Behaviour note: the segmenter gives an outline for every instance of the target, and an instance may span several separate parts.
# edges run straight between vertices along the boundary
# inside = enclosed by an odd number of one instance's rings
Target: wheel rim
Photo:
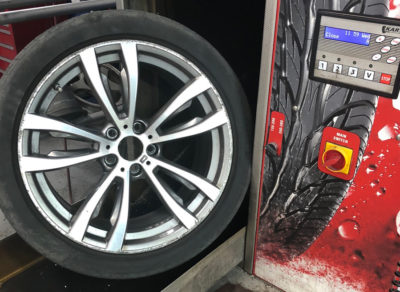
[[[113,253],[139,253],[164,247],[181,238],[196,228],[211,212],[220,198],[227,183],[232,164],[233,144],[230,120],[223,102],[217,90],[204,73],[186,58],[171,50],[153,43],[128,40],[121,40],[95,44],[70,55],[55,66],[39,83],[29,98],[21,119],[18,135],[18,156],[21,175],[30,198],[40,213],[54,228],[73,241],[96,250]],[[146,94],[146,87],[152,89]]]

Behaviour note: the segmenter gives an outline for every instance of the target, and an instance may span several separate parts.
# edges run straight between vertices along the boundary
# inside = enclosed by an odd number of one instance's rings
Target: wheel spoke
[[[160,109],[160,110],[155,116],[148,129],[145,134],[154,134],[157,128],[177,110],[184,104],[197,96],[211,87],[211,85],[207,78],[202,76],[195,79],[190,83],[183,88],[173,99]]]
[[[72,219],[72,225],[69,234],[71,237],[78,241],[82,240],[87,229],[91,218],[94,212],[98,205],[101,201],[105,193],[108,189],[116,177],[115,170],[109,174],[103,181],[97,189],[86,201],[80,208]]]
[[[155,165],[165,169],[175,174],[184,179],[195,186],[207,196],[210,200],[215,201],[218,197],[220,193],[220,189],[209,182],[205,179],[199,176],[181,168],[157,159],[152,159],[152,163]]]
[[[128,222],[129,214],[130,190],[130,174],[129,170],[124,173],[123,184],[123,189],[122,194],[122,199],[120,205],[118,217],[113,228],[107,244],[107,250],[116,252],[121,251],[124,241]]]
[[[96,97],[98,101],[101,105],[103,109],[106,114],[111,120],[115,125],[119,125],[120,121],[118,115],[107,94],[105,89],[101,78],[96,56],[95,50],[93,48],[89,48],[81,52],[80,55],[81,61],[84,67],[85,75],[90,83],[95,92]]]
[[[222,126],[228,122],[228,117],[224,111],[219,111],[200,122],[192,126],[186,128],[180,131],[178,131],[159,136],[155,134],[152,139],[152,143],[159,143],[179,139],[196,135],[207,132],[218,127]]]
[[[130,43],[125,43],[121,44],[125,67],[127,72],[128,88],[128,98],[127,103],[128,115],[128,119],[127,124],[133,125],[135,118],[135,112],[137,95],[138,83],[138,63],[137,50],[136,43],[132,42],[128,42]]]
[[[105,156],[107,154],[100,152],[96,152],[89,154],[85,155],[73,156],[65,158],[49,158],[49,156],[40,157],[28,156],[24,156],[20,157],[20,162],[21,168],[23,172],[34,172],[54,170],[71,166],[86,162],[92,160]]]
[[[33,114],[26,114],[23,119],[21,126],[21,129],[26,130],[38,130],[55,131],[59,132],[66,133],[89,139],[104,144],[108,143],[108,140],[100,136],[70,124],[53,119]]]
[[[153,172],[153,168],[147,170],[147,174],[154,188],[160,196],[163,201],[167,206],[168,208],[187,229],[190,229],[196,225],[197,219],[179,204],[175,200],[167,191],[160,182],[157,178]]]

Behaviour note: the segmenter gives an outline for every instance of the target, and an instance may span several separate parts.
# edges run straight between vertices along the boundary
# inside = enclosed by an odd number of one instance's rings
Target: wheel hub
[[[141,141],[136,137],[132,136],[128,136],[121,140],[118,147],[119,155],[126,160],[130,161],[134,161],[135,160],[142,154],[143,150],[143,145]]]

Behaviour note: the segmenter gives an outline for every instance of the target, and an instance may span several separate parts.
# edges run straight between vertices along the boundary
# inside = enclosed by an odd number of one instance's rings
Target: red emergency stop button
[[[391,85],[390,84],[391,81],[392,75],[383,73],[381,74],[380,83]]]
[[[336,150],[332,149],[333,150],[328,150],[324,155],[324,166],[331,170],[332,171],[339,171],[343,169],[345,167],[346,163],[345,156],[344,158],[343,154]]]
[[[349,174],[350,165],[353,157],[353,150],[347,147],[334,143],[328,142],[328,140],[325,144],[325,148],[322,154],[322,167],[326,169],[328,172],[335,173],[341,173],[345,175]]]

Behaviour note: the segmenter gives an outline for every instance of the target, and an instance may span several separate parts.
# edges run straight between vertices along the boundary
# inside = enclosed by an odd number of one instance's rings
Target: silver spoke
[[[124,62],[127,73],[128,87],[128,119],[127,123],[132,126],[135,119],[135,112],[137,95],[138,83],[138,63],[137,50],[136,43],[132,42],[128,42],[130,43],[125,43],[121,44],[123,59],[124,57]]]
[[[108,140],[100,136],[85,130],[64,122],[59,121],[54,119],[41,116],[33,114],[26,114],[23,119],[21,125],[21,129],[26,130],[38,130],[55,131],[59,132],[66,133],[89,139],[104,144],[108,143]]]
[[[147,134],[154,133],[157,128],[169,117],[184,104],[197,96],[207,90],[212,86],[206,77],[200,76],[195,79],[189,84],[184,87],[175,97],[171,99],[171,102],[167,103],[155,116],[154,120],[151,123],[146,133]]]
[[[228,122],[228,117],[225,112],[221,110],[210,116],[204,120],[198,123],[193,126],[183,129],[185,130],[178,131],[164,135],[159,136],[155,135],[150,142],[154,143],[159,143],[179,139],[196,135],[207,132],[218,127],[222,126]]]
[[[108,96],[105,89],[101,78],[96,56],[95,50],[92,48],[88,48],[81,52],[80,55],[81,61],[84,67],[85,75],[91,83],[92,87],[95,91],[96,96],[107,116],[112,120],[115,125],[119,125],[119,117]]]
[[[152,161],[155,165],[165,169],[177,175],[186,180],[195,186],[207,196],[210,200],[215,201],[218,197],[220,193],[220,189],[209,182],[205,179],[201,177],[183,169],[168,163],[156,159],[152,159]]]
[[[130,173],[128,169],[124,174],[123,182],[123,186],[122,197],[121,203],[117,220],[114,225],[112,231],[111,235],[109,238],[106,249],[114,252],[121,251],[124,241],[128,222],[129,212],[130,188]]]
[[[179,204],[175,200],[167,191],[153,173],[153,169],[148,169],[147,174],[151,182],[155,189],[169,209],[186,228],[189,229],[193,228],[197,224],[197,219]]]
[[[69,235],[74,239],[78,241],[82,240],[85,234],[89,224],[91,218],[98,205],[101,201],[105,193],[112,183],[116,177],[115,172],[117,171],[115,170],[109,174],[103,181],[97,189],[87,201],[82,205],[78,211],[72,219],[72,225],[69,231]]]
[[[86,155],[74,156],[66,158],[54,158],[42,157],[24,156],[20,157],[20,164],[22,172],[33,172],[46,171],[58,169],[67,167],[85,162],[99,158],[105,156],[106,154],[99,152],[88,154]]]

